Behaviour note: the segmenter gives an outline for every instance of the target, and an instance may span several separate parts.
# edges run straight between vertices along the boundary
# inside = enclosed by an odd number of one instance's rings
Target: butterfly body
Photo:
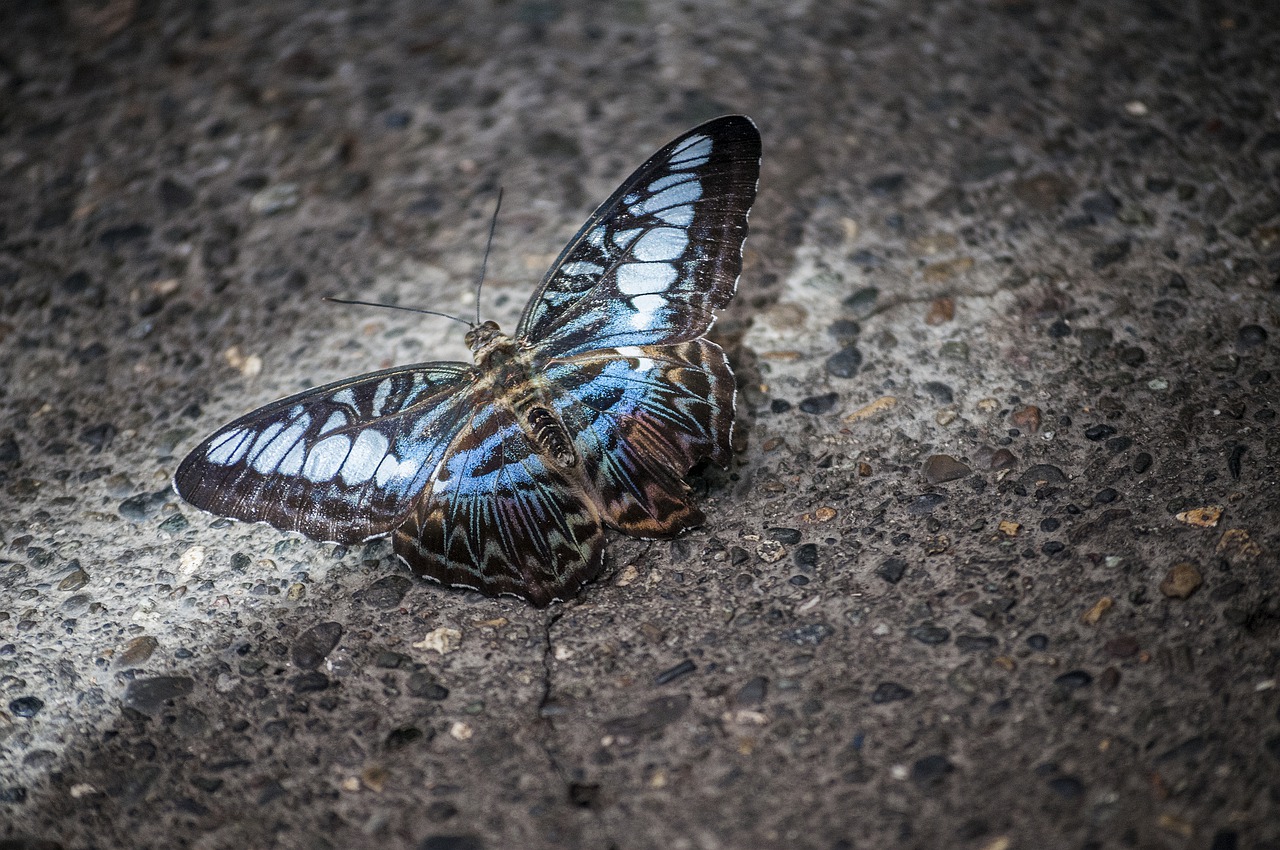
[[[395,551],[415,572],[450,585],[520,596],[540,605],[569,597],[602,569],[604,527],[643,537],[669,537],[704,521],[683,479],[703,459],[725,466],[729,460],[735,390],[726,356],[703,336],[734,291],[759,164],[760,137],[748,118],[730,115],[700,126],[670,143],[647,161],[597,210],[562,253],[529,303],[513,336],[488,321],[472,327],[465,338],[475,364],[440,362],[399,367],[315,388],[258,409],[222,427],[193,450],[175,472],[174,487],[188,502],[211,512],[345,544],[391,535]]]

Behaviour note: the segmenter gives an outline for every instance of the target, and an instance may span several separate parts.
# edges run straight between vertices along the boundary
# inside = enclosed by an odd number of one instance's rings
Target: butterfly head
[[[515,344],[511,338],[502,332],[496,322],[486,321],[471,328],[465,336],[465,343],[473,353],[474,358],[477,363],[483,363],[495,353],[501,352],[508,353],[514,348]]]

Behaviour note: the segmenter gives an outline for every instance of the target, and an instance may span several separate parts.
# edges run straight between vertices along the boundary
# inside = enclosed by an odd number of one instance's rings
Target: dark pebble
[[[779,414],[787,412],[792,409],[792,404],[784,399],[776,398],[770,401],[770,409],[772,413]]]
[[[950,637],[950,632],[947,628],[930,624],[926,624],[909,628],[906,633],[916,640],[927,645],[939,645],[945,643]]]
[[[905,174],[897,172],[876,176],[868,184],[868,189],[873,195],[884,196],[898,192],[904,187],[906,180]]]
[[[918,496],[911,501],[906,509],[908,513],[914,515],[922,515],[929,514],[940,505],[947,501],[947,496],[940,493],[926,493]]]
[[[436,835],[427,837],[418,844],[417,850],[484,850],[484,845],[480,838],[474,835],[464,834],[458,835]]]
[[[830,356],[826,361],[825,368],[833,376],[841,378],[850,378],[855,377],[863,361],[863,356],[857,347],[850,345]]]
[[[151,228],[138,222],[128,225],[109,228],[103,231],[98,239],[99,243],[110,250],[116,250],[130,243],[140,241],[150,236]]]
[[[159,528],[162,531],[171,534],[175,534],[186,529],[189,525],[188,520],[181,513],[175,513],[160,523]]]
[[[607,733],[615,736],[633,739],[659,731],[680,718],[687,710],[692,699],[687,693],[659,698],[649,701],[639,713],[609,720],[604,723],[604,728]]]
[[[885,265],[884,260],[871,251],[866,249],[860,249],[850,254],[849,258],[851,262],[865,269],[878,268]],[[852,299],[846,299],[846,305]]]
[[[1239,843],[1238,834],[1235,830],[1223,829],[1214,833],[1208,850],[1238,850]]]
[[[812,543],[801,545],[796,551],[794,557],[797,565],[804,571],[811,571],[816,567],[818,560],[818,549],[816,544]]]
[[[1104,488],[1094,495],[1094,502],[1098,504],[1109,504],[1115,502],[1119,496],[1118,492],[1112,488]]]
[[[654,683],[659,686],[664,685],[683,677],[696,671],[698,666],[690,659],[685,659],[679,663],[661,672],[655,676]]]
[[[940,404],[951,404],[954,400],[954,393],[952,388],[948,385],[944,383],[935,381],[929,381],[921,385],[921,389],[930,397]]]
[[[1027,643],[1030,648],[1036,651],[1044,651],[1049,646],[1049,640],[1046,635],[1037,633],[1028,636]]]
[[[601,789],[599,783],[588,783],[570,782],[568,789],[569,802],[578,807],[588,809],[597,808],[601,799]]]
[[[1014,468],[1017,464],[1017,457],[1008,448],[1000,448],[993,453],[988,463],[988,468],[992,471],[1000,471]]]
[[[1092,265],[1094,269],[1101,269],[1120,261],[1129,255],[1131,247],[1130,240],[1122,240],[1111,243],[1093,254]]]
[[[1071,800],[1079,799],[1084,793],[1084,784],[1075,776],[1064,775],[1055,777],[1047,783],[1051,790],[1063,798]]]
[[[395,110],[384,115],[384,126],[390,129],[405,129],[411,124],[412,116],[409,112],[401,110]]]
[[[1170,299],[1159,299],[1152,304],[1152,316],[1158,320],[1169,322],[1184,318],[1189,310],[1181,300],[1169,298]]]
[[[796,575],[787,580],[792,586],[805,586],[811,582],[810,578],[804,575]]]
[[[1259,370],[1250,376],[1249,383],[1252,386],[1261,386],[1265,385],[1271,381],[1273,376],[1270,370]]]
[[[406,577],[398,575],[390,575],[379,579],[371,584],[361,593],[361,597],[365,604],[381,609],[388,609],[398,606],[412,586],[411,580]]]
[[[957,637],[955,643],[958,649],[968,652],[974,652],[990,650],[998,647],[998,639],[993,636],[987,635],[962,635]]]
[[[117,433],[115,426],[110,423],[103,423],[98,425],[85,428],[81,433],[79,439],[90,447],[92,453],[97,454],[110,445]]]
[[[796,529],[784,527],[769,528],[766,532],[769,538],[785,545],[794,545],[799,543],[801,539],[801,532]]]
[[[330,681],[326,674],[316,670],[312,670],[293,677],[289,682],[295,693],[302,693],[317,692],[325,690],[329,687]]]
[[[190,677],[180,676],[159,677],[134,679],[127,685],[123,699],[124,705],[143,714],[154,714],[159,712],[169,700],[189,695],[194,690],[194,682]]]
[[[815,415],[820,415],[830,412],[835,406],[838,400],[838,394],[834,392],[809,397],[799,402],[799,409],[803,412]]]
[[[1090,685],[1093,680],[1092,676],[1087,672],[1082,670],[1073,670],[1057,677],[1054,681],[1055,686],[1065,691],[1075,690]]]
[[[1106,447],[1109,452],[1113,454],[1117,454],[1127,450],[1131,447],[1133,442],[1132,438],[1124,436],[1110,438],[1106,442]]]
[[[1071,335],[1072,331],[1071,326],[1063,319],[1058,319],[1050,325],[1046,332],[1051,339],[1062,339]]]
[[[837,319],[828,326],[828,334],[843,343],[849,343],[861,333],[861,326],[857,321],[850,319]]]
[[[1135,473],[1141,474],[1148,470],[1152,465],[1153,461],[1153,456],[1146,452],[1141,452],[1135,456],[1132,464],[1132,468]]]
[[[416,671],[410,675],[406,681],[406,688],[411,695],[418,698],[436,701],[441,701],[449,697],[449,690],[437,682],[435,675],[426,669]]]
[[[1101,328],[1087,328],[1078,332],[1077,337],[1080,344],[1082,354],[1088,358],[1092,358],[1097,354],[1103,351],[1111,345],[1114,336],[1110,330]]]
[[[1116,429],[1109,425],[1100,423],[1088,427],[1084,433],[1086,439],[1096,442],[1103,440],[1116,434]]]
[[[27,798],[27,789],[22,786],[0,787],[0,803],[13,803],[20,804],[25,802]],[[36,840],[28,841],[24,839],[18,839],[17,843],[12,846],[12,850],[62,850],[64,845]],[[10,850],[9,838],[0,842],[0,848]]]
[[[336,622],[324,622],[311,627],[298,636],[291,649],[291,657],[294,665],[303,670],[315,670],[334,648],[344,633],[343,625]]]
[[[1060,553],[1066,549],[1065,544],[1059,541],[1047,541],[1042,545],[1041,550],[1044,554],[1052,556]]]
[[[762,704],[767,694],[768,679],[764,677],[755,677],[744,684],[733,697],[733,705],[740,708],[752,707]]]
[[[907,565],[905,560],[898,558],[891,558],[886,560],[875,570],[875,574],[891,585],[896,585],[904,575]]]
[[[1266,330],[1260,326],[1255,324],[1249,324],[1241,327],[1237,332],[1236,347],[1240,349],[1250,349],[1262,345],[1267,341],[1268,335]]]
[[[1120,349],[1117,356],[1121,363],[1130,367],[1136,367],[1141,365],[1146,361],[1147,357],[1146,353],[1142,348],[1135,346],[1125,346]]]
[[[163,205],[170,211],[174,211],[188,207],[195,201],[194,191],[184,185],[166,176],[160,182],[158,188],[158,195]]]
[[[1228,470],[1234,481],[1240,478],[1242,470],[1242,460],[1247,450],[1245,446],[1236,443],[1230,450],[1227,460]]]
[[[403,749],[415,742],[425,738],[430,739],[420,728],[413,726],[406,726],[393,729],[387,735],[384,741],[384,749],[388,752],[393,752]]]
[[[866,287],[850,295],[843,301],[843,305],[851,310],[855,316],[864,317],[868,315],[873,311],[880,292],[876,287]]]
[[[168,488],[149,494],[142,494],[123,500],[119,506],[118,511],[124,518],[136,522],[142,522],[152,517],[168,499],[170,491]]]
[[[1095,223],[1107,221],[1113,219],[1121,208],[1121,202],[1112,193],[1104,192],[1084,198],[1081,204],[1083,210]]]
[[[1136,637],[1129,635],[1121,635],[1107,641],[1104,645],[1104,651],[1113,658],[1126,658],[1137,654],[1140,649],[1140,643]]]
[[[876,686],[871,696],[872,704],[885,704],[909,699],[915,694],[912,690],[894,682],[882,682]]]
[[[783,633],[782,638],[791,643],[802,646],[815,646],[823,642],[833,631],[831,627],[824,623],[814,623],[789,630]]]
[[[939,754],[924,757],[916,761],[912,766],[910,772],[911,781],[921,787],[935,787],[941,784],[945,777],[956,769],[954,765],[944,756]]]
[[[929,456],[923,464],[922,472],[926,480],[931,484],[937,484],[955,480],[968,476],[972,471],[968,465],[948,455],[938,454]]]
[[[19,446],[12,434],[0,436],[0,465],[17,465],[20,461],[21,454]]]
[[[1039,530],[1050,533],[1056,531],[1061,525],[1060,521],[1056,518],[1052,517],[1047,517],[1041,521]]]
[[[1023,486],[1034,487],[1042,481],[1048,484],[1062,484],[1067,482],[1067,477],[1061,469],[1051,464],[1038,464],[1029,468],[1019,477],[1019,481]]]
[[[25,718],[32,718],[36,716],[44,706],[44,702],[39,698],[32,696],[24,696],[12,700],[9,704],[9,711],[15,716]]]

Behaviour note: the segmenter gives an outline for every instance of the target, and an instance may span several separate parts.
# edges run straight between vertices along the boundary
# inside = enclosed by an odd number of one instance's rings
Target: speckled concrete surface
[[[809,848],[1280,848],[1280,471],[1280,15],[1262,3],[618,3],[277,3],[9,0],[0,13],[0,847]],[[598,200],[657,146],[702,119],[734,110],[754,116],[765,138],[765,161],[740,294],[717,327],[743,385],[735,466],[696,478],[708,525],[672,543],[611,539],[607,575],[572,602],[542,611],[414,581],[379,544],[347,552],[255,527],[222,523],[178,503],[166,482],[181,454],[228,417],[307,385],[393,364],[464,356],[460,326],[426,317],[321,304],[331,293],[467,313],[496,187],[507,191],[481,311],[509,328],[543,269]]]

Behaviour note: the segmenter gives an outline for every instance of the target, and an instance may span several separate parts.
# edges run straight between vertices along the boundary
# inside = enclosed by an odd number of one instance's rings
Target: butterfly
[[[736,289],[761,157],[761,137],[750,118],[734,115],[711,120],[674,139],[646,161],[596,210],[557,258],[524,310],[513,337],[491,321],[474,324],[464,338],[475,363],[430,362],[374,372],[314,388],[264,406],[225,425],[199,444],[179,465],[172,484],[183,500],[204,511],[346,545],[391,535],[394,551],[414,572],[448,585],[522,597],[538,606],[568,599],[602,570],[605,527],[643,538],[670,537],[705,521],[683,478],[704,459],[725,467],[730,458],[736,388],[727,358],[705,335]]]

